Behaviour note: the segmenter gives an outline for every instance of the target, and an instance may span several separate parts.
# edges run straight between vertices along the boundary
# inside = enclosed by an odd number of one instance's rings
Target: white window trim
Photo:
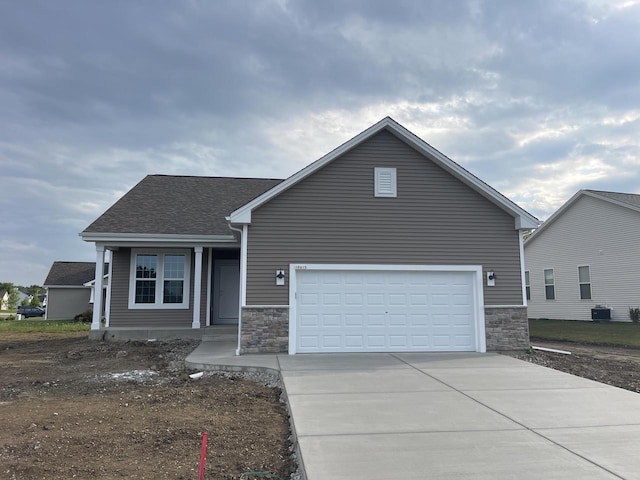
[[[190,296],[190,285],[191,249],[175,249],[158,251],[153,249],[131,249],[128,308],[134,310],[149,310],[156,309],[165,310],[188,309]],[[158,268],[156,278],[156,301],[152,304],[148,303],[142,304],[135,303],[136,267],[136,255],[156,255],[158,258]],[[164,285],[164,255],[182,254],[185,255],[185,269],[184,274],[183,303],[162,304]]]
[[[528,301],[532,300],[531,299],[531,287],[530,276],[531,278],[530,270],[525,270],[524,273],[525,293],[525,299]],[[529,297],[530,298],[526,298],[527,296],[527,289],[528,287]]]
[[[384,197],[393,198],[397,197],[397,168],[390,168],[374,167],[374,193],[375,197]],[[391,184],[390,187],[390,191],[380,191],[380,179],[382,175],[389,175]]]
[[[543,275],[544,295],[545,301],[553,301],[557,300],[557,291],[555,281],[555,269],[553,268],[544,268],[543,271]],[[546,281],[545,271],[548,271],[546,270],[550,270],[552,271],[553,279],[553,283],[551,284],[547,284]],[[547,286],[553,286],[554,288],[554,298],[552,299],[547,298],[546,289]]]
[[[591,269],[590,265],[578,265],[577,267],[578,281],[578,297],[582,302],[582,300],[587,301],[591,301],[593,297],[593,293],[591,277]],[[580,285],[588,284],[590,287],[590,297],[592,298],[584,299],[582,298]],[[581,267],[586,267],[588,268],[589,276],[589,281],[587,282],[581,282],[580,279],[580,268],[583,268]]]

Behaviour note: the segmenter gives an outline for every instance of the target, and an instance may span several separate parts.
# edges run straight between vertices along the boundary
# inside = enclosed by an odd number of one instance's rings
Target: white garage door
[[[328,352],[473,351],[477,350],[474,299],[474,273],[455,271],[417,271],[297,270],[296,274],[295,353]]]

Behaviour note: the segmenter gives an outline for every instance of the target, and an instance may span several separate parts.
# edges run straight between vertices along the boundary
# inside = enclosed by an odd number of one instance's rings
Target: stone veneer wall
[[[242,307],[242,318],[241,353],[279,353],[288,351],[288,337],[289,309],[285,307]],[[527,311],[527,307],[485,307],[486,346],[488,351],[526,350],[529,346],[529,335]]]
[[[527,307],[485,307],[486,346],[488,351],[526,350],[530,346],[529,337]]]
[[[241,345],[239,353],[279,353],[288,351],[289,335],[288,327],[289,323],[289,307],[242,307]]]

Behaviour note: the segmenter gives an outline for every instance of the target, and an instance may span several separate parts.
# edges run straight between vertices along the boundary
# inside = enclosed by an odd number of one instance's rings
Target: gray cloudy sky
[[[393,118],[543,220],[580,188],[640,193],[640,0],[467,1],[385,0],[250,0],[206,1],[0,0],[0,280],[23,284],[42,284],[53,260],[95,260],[94,245],[82,242],[77,234],[147,173],[285,178],[385,116]]]

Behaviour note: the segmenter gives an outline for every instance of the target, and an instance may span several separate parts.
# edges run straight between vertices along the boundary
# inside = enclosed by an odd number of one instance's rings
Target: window
[[[157,255],[146,255],[142,254],[136,256],[135,283],[135,303],[140,304],[144,304],[155,303],[156,295],[157,271]]]
[[[190,251],[173,251],[164,253],[152,253],[133,250],[131,254],[131,273],[129,299],[129,308],[133,309],[158,308],[172,309],[183,308],[188,308],[189,290],[189,275]]]
[[[525,271],[525,284],[526,298],[528,301],[531,300],[530,281],[530,276],[529,271]]]
[[[578,275],[580,295],[580,299],[585,300],[590,300],[591,298],[590,266],[578,266]]]
[[[375,197],[397,197],[397,175],[396,168],[380,168],[376,167],[374,170],[375,184],[374,193]]]
[[[545,296],[546,300],[555,300],[555,290],[554,269],[545,269],[544,272]]]

